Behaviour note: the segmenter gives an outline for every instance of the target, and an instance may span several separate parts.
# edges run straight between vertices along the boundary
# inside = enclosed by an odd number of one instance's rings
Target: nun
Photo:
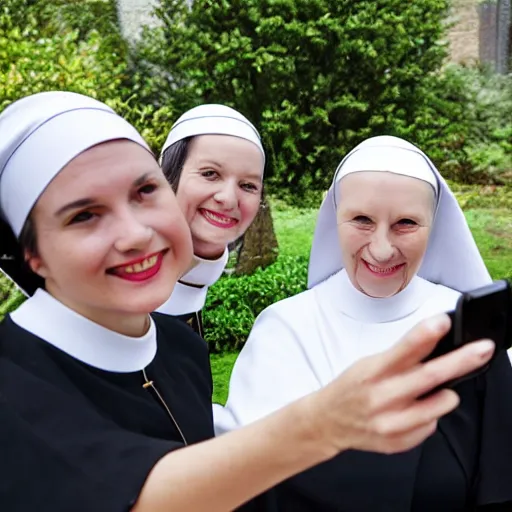
[[[191,109],[183,114],[173,126],[162,149],[160,160],[162,168],[175,193],[191,231],[194,255],[190,267],[177,283],[169,300],[157,310],[162,313],[178,316],[203,336],[202,315],[208,288],[220,278],[227,264],[229,255],[228,246],[242,236],[253,221],[259,209],[262,191],[265,156],[259,133],[250,121],[240,113],[229,107],[217,104],[206,104]]]
[[[429,316],[454,309],[459,294],[492,282],[457,201],[431,161],[415,146],[399,138],[382,136],[368,139],[353,150],[338,166],[331,186],[320,208],[309,264],[308,291],[270,306],[259,316],[233,370],[226,407],[214,409],[216,432],[221,434],[256,421],[300,397],[325,388],[342,373],[365,358],[390,349],[411,327]],[[487,510],[491,505],[512,511],[512,370],[506,352],[500,352],[485,375],[463,382],[456,388],[462,400],[458,408],[439,421],[438,429],[419,446],[400,454],[386,455],[356,450],[346,452],[285,482],[275,490],[280,511],[406,512]]]
[[[5,230],[17,244],[9,260],[13,275],[37,274],[43,286],[0,323],[0,433],[2,477],[0,484],[0,509],[19,511],[136,511],[192,510],[197,511],[270,510],[266,495],[250,500],[283,480],[320,463],[347,449],[364,449],[390,454],[416,446],[434,429],[438,419],[456,408],[459,398],[453,390],[443,388],[421,403],[417,398],[442,383],[487,364],[495,347],[486,339],[429,363],[420,363],[450,326],[444,314],[411,331],[397,348],[363,362],[324,389],[289,406],[248,427],[215,440],[211,404],[212,384],[206,343],[180,319],[152,312],[166,301],[192,258],[192,242],[188,226],[164,174],[138,132],[107,106],[91,98],[68,92],[46,92],[20,99],[0,114],[0,209]],[[384,421],[390,425],[386,432],[362,425],[362,420],[375,426]],[[393,400],[379,392],[385,386]],[[364,384],[354,385],[364,375]]]

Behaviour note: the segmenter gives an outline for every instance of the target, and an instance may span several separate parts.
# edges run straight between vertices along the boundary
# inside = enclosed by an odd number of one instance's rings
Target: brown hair
[[[187,158],[190,144],[194,137],[188,137],[174,143],[165,150],[162,156],[161,165],[164,174],[167,180],[176,194],[184,165]]]

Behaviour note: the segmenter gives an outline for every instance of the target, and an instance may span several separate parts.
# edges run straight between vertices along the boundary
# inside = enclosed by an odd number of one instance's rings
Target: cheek
[[[153,221],[151,224],[153,228],[167,243],[171,245],[173,251],[178,259],[184,258],[188,259],[191,255],[191,239],[190,229],[184,214],[178,204],[179,202],[173,197],[171,197],[165,202],[166,204],[150,213],[150,217]]]
[[[112,245],[105,234],[96,232],[90,235],[85,234],[78,232],[61,233],[47,236],[41,241],[39,249],[43,263],[56,281],[63,278],[67,281],[75,281],[84,275],[90,275],[104,272],[106,261]]]
[[[428,239],[428,234],[426,233],[419,232],[415,234],[401,240],[400,246],[400,250],[402,253],[409,261],[412,265],[416,265],[420,263],[425,253],[427,247]]]
[[[197,181],[184,180],[186,181],[182,184],[180,183],[176,196],[178,204],[185,217],[186,221],[190,224],[197,213],[197,211],[206,201],[212,197],[214,193],[208,185],[208,184]]]
[[[261,198],[261,194],[253,194],[248,197],[242,197],[239,202],[239,206],[241,217],[241,226],[245,229],[253,222],[259,210]]]
[[[340,247],[345,260],[345,264],[348,264],[349,260],[354,258],[367,243],[367,234],[350,226],[340,226],[338,229],[338,235]]]

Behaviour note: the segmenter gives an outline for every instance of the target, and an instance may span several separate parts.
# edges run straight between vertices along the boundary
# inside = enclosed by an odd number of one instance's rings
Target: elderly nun
[[[333,181],[320,209],[311,252],[307,291],[272,305],[259,316],[233,370],[226,407],[215,406],[214,413],[217,433],[222,433],[250,423],[306,394],[323,388],[358,361],[391,348],[407,330],[430,315],[454,309],[460,293],[488,284],[491,280],[457,201],[444,180],[427,156],[412,144],[396,137],[382,136],[366,140],[347,155],[337,168]],[[464,382],[457,387],[462,400],[458,408],[439,422],[437,430],[423,443],[414,449],[392,456],[363,451],[350,451],[287,481],[276,490],[280,511],[413,512],[484,510],[494,504],[512,509],[512,370],[506,352],[501,352],[485,375]]]

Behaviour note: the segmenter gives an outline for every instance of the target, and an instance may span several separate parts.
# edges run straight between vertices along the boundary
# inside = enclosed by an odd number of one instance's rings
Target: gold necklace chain
[[[170,409],[161,395],[155,386],[153,381],[148,379],[145,369],[142,369],[142,371],[145,382],[143,385],[143,389],[152,389],[167,412],[173,423],[180,435],[186,447],[188,445],[187,441],[183,433]]]

